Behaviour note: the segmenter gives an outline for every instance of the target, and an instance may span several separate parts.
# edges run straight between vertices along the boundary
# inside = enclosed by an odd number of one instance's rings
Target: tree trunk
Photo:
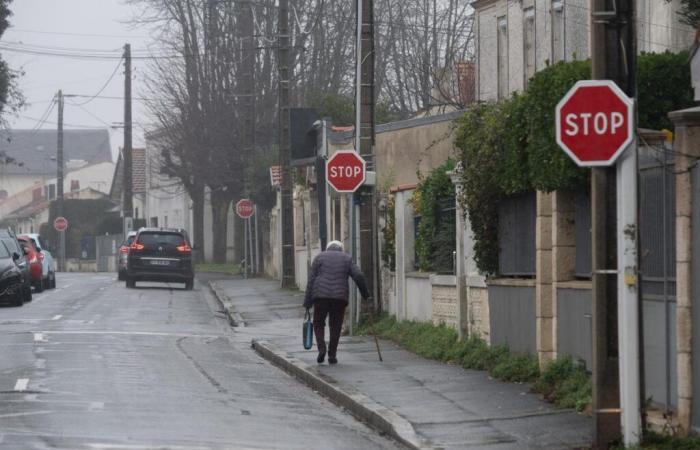
[[[227,226],[228,212],[230,204],[230,200],[228,196],[225,192],[215,192],[211,193],[212,213],[213,219],[212,223],[213,247],[213,262],[218,263],[226,263],[227,245]]]
[[[192,209],[193,211],[193,221],[192,225],[193,241],[197,247],[196,251],[194,252],[195,262],[199,263],[204,262],[204,250],[204,185],[196,185],[191,193],[191,199],[193,203]]]

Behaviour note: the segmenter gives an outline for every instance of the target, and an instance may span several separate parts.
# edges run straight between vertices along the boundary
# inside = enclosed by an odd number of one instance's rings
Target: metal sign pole
[[[637,145],[635,140],[622,155],[617,165],[617,249],[618,273],[617,277],[618,297],[618,331],[621,422],[625,445],[634,445],[639,443],[641,436],[641,417],[639,360],[640,356],[639,323],[638,254],[637,191],[638,187],[637,172]]]
[[[244,257],[244,265],[243,269],[244,273],[244,278],[248,279],[248,268],[249,260],[247,240],[247,236],[248,220],[243,218],[244,222],[244,233],[243,237]]]
[[[253,248],[253,233],[251,221],[250,216],[247,220],[248,228],[248,243],[250,250],[249,249],[250,260],[249,267],[251,276],[255,273],[254,259],[255,257],[255,251]]]
[[[61,230],[60,233],[60,271],[67,271],[66,268],[66,247],[65,234],[65,230]]]
[[[350,254],[352,258],[352,262],[356,264],[357,260],[355,241],[356,241],[356,217],[354,201],[354,194],[350,193],[347,197],[349,211],[350,233],[349,244],[350,250]],[[353,282],[349,280],[350,288],[350,299],[349,304],[350,308],[349,321],[349,335],[354,336],[354,327],[356,304],[357,295],[356,288]]]

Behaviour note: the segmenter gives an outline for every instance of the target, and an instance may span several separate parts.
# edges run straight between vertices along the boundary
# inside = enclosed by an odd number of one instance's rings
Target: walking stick
[[[374,338],[375,343],[380,363],[384,361],[383,360],[380,349],[378,339],[375,328],[374,327],[374,307],[373,305],[370,309],[369,320],[369,325],[370,331]]]

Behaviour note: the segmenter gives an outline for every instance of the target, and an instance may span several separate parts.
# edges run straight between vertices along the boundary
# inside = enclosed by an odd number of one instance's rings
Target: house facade
[[[550,64],[561,61],[584,60],[589,58],[590,13],[588,0],[477,0],[474,4],[477,32],[477,95],[479,100],[486,101],[507,98],[511,93],[524,90],[530,77]],[[692,41],[694,30],[678,21],[677,13],[680,7],[680,1],[639,0],[636,4],[637,16],[638,51],[643,52],[676,52],[688,49]]]

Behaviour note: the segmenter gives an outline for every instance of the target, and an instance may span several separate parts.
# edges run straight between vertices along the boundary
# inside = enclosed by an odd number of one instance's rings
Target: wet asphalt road
[[[397,447],[254,354],[249,347],[249,341],[236,338],[204,284],[196,283],[194,291],[185,291],[181,285],[141,284],[129,291],[110,274],[58,274],[58,288],[35,295],[34,301],[20,308],[0,306],[0,449],[91,449],[95,450],[190,449],[387,449]]]

